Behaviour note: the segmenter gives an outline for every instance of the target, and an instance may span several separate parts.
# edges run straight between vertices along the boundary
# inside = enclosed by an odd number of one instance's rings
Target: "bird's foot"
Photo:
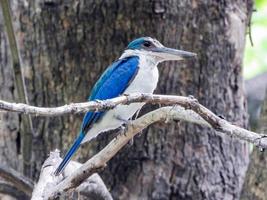
[[[123,119],[119,116],[116,116],[116,120],[117,119],[123,122],[123,123],[120,128],[121,128],[121,130],[119,134],[123,134],[126,138],[127,134],[127,133],[129,129],[129,127],[133,125],[132,120],[133,119],[127,120]],[[134,141],[133,142],[133,138],[131,138],[128,143],[129,146],[132,146]]]
[[[133,123],[131,122],[133,121],[132,118],[127,120],[128,119],[124,119],[119,116],[115,116],[116,119],[123,122],[122,127],[125,127],[123,128],[125,133],[128,131],[128,127],[131,126],[132,126]]]
[[[118,120],[123,122],[123,124],[127,124],[129,120],[124,119],[121,117],[117,115],[113,116]]]
[[[129,127],[133,125],[132,120],[126,120],[122,126],[122,133],[126,136],[129,129]]]
[[[121,133],[123,133],[126,137],[126,133],[128,132],[129,129],[129,126],[132,126],[132,120],[130,119],[131,120],[126,120],[122,118],[119,116],[115,116],[117,120],[119,120],[123,122],[123,124],[121,126]]]
[[[128,130],[129,130],[128,127],[131,126],[131,121],[130,119],[127,123],[121,126],[121,130],[119,134],[123,134],[126,138],[127,134]],[[127,145],[129,146],[133,146],[134,138],[132,138],[128,141]]]

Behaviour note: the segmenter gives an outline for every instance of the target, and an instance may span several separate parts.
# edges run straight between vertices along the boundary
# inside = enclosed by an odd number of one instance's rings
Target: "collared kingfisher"
[[[89,101],[110,99],[123,94],[137,93],[153,93],[157,85],[159,76],[157,65],[161,62],[169,60],[180,60],[196,56],[196,54],[189,52],[168,48],[164,46],[157,40],[149,37],[142,37],[131,41],[119,59],[110,65],[104,72],[94,86],[89,97]],[[78,136],[74,143],[65,156],[63,160],[55,171],[55,175],[59,175],[64,169],[74,154],[81,144],[91,140],[101,133],[118,128],[124,124],[128,120],[139,110],[140,110],[145,103],[133,103],[129,105],[119,105],[112,109],[107,111],[90,111],[85,114],[81,128]]]

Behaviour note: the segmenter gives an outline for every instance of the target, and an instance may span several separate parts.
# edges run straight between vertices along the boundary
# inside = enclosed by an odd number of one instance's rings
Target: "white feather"
[[[159,77],[157,65],[158,63],[157,59],[146,55],[140,54],[136,51],[132,50],[126,50],[124,54],[123,54],[121,58],[127,57],[132,54],[137,55],[138,53],[139,59],[139,69],[134,79],[125,91],[124,94],[137,93],[135,92],[144,93],[153,93],[156,88],[158,80],[158,75]],[[141,109],[144,103],[133,103],[129,105],[119,105],[113,109],[106,112],[106,113],[100,121],[94,124],[87,134],[82,142],[83,143],[87,142],[96,137],[99,133],[118,128],[127,120],[131,118],[139,109]]]

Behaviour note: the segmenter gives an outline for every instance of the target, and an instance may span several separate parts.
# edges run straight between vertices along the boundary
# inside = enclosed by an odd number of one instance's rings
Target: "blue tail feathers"
[[[82,131],[79,135],[79,137],[77,138],[72,146],[67,153],[63,159],[63,160],[58,167],[54,173],[57,176],[62,172],[72,157],[79,147],[82,141],[85,136],[85,135]]]

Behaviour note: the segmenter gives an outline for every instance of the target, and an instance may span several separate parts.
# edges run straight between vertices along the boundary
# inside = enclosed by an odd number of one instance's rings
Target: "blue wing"
[[[96,83],[93,88],[90,96],[88,100],[92,101],[95,100],[103,100],[113,98],[118,96],[124,92],[128,86],[135,76],[138,71],[138,62],[139,58],[135,56],[127,58],[118,60],[108,67]],[[73,155],[79,147],[85,135],[92,125],[96,122],[104,115],[105,111],[99,112],[92,112],[88,111],[83,119],[83,122],[81,127],[81,131],[78,137],[70,149],[65,156],[63,160],[55,171],[55,175],[59,175],[63,170],[70,160]]]
[[[96,83],[92,90],[91,94],[89,98],[90,101],[97,100],[103,100],[113,98],[118,96],[124,92],[133,78],[134,78],[138,70],[138,59],[140,58],[136,57],[132,57],[119,60],[111,65],[107,69]],[[82,125],[82,130],[86,133],[90,129],[91,125],[97,121],[103,116],[104,112],[87,112],[84,117]]]

